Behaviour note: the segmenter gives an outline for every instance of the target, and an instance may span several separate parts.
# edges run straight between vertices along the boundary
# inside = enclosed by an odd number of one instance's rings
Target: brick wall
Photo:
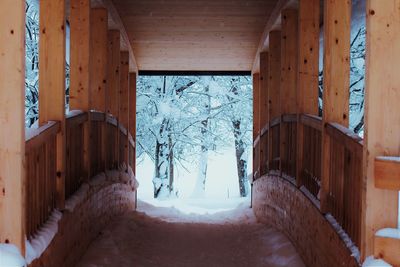
[[[282,178],[275,176],[264,176],[253,183],[253,209],[258,220],[275,227],[287,235],[293,243],[307,266],[336,267],[341,266],[346,267],[359,266],[355,258],[351,256],[351,252],[347,247],[336,231],[320,212],[316,206],[298,189],[293,184]]]
[[[129,182],[125,183],[112,181],[103,181],[100,183],[91,185],[87,193],[83,199],[75,208],[72,212],[65,210],[59,224],[58,232],[51,242],[49,246],[39,259],[37,259],[28,266],[34,267],[69,267],[74,266],[84,253],[89,245],[98,235],[103,227],[113,218],[135,208],[135,192],[132,186]]]

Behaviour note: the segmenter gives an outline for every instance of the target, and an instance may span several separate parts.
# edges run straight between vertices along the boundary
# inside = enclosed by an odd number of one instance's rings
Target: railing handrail
[[[282,118],[281,116],[277,116],[271,119],[269,124],[271,128],[272,127],[273,127],[279,124],[280,124]]]
[[[87,121],[88,119],[88,113],[77,110],[76,111],[74,110],[67,114],[66,115],[66,123],[67,123],[71,126],[79,125]]]
[[[325,125],[325,129],[328,135],[336,140],[340,142],[346,147],[351,150],[353,150],[362,149],[363,145],[363,139],[348,128],[337,123],[326,123]]]
[[[61,127],[60,121],[50,121],[43,125],[38,128],[30,128],[26,129],[25,136],[25,144],[26,150],[28,150],[44,143],[50,136],[55,135],[60,131]]]
[[[308,114],[301,114],[300,117],[300,122],[305,125],[314,129],[319,130],[317,131],[322,131],[322,117],[314,115]]]
[[[100,111],[91,110],[89,114],[90,114],[90,120],[92,121],[96,121],[100,122],[105,121],[105,113]]]
[[[115,126],[116,127],[118,127],[118,122],[117,118],[112,115],[108,113],[106,115],[106,121],[107,123]]]
[[[298,114],[294,113],[289,113],[291,114],[282,114],[282,118],[281,121],[284,122],[290,123],[291,122],[297,122],[298,118]]]

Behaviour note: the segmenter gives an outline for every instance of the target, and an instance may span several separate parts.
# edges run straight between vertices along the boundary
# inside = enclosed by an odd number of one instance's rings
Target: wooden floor
[[[185,266],[205,266],[209,267],[216,266],[289,266],[305,266],[293,246],[283,234],[272,228],[247,220],[242,223],[238,222],[228,223],[212,223],[199,222],[191,223],[167,222],[140,212],[132,212],[114,220],[91,245],[77,267],[112,266],[172,266],[176,267]],[[157,211],[157,214],[168,214],[167,208],[156,208],[165,210]],[[216,214],[215,216],[227,218],[226,214]],[[143,203],[139,205],[139,209],[143,208]],[[162,216],[164,220],[167,216]]]

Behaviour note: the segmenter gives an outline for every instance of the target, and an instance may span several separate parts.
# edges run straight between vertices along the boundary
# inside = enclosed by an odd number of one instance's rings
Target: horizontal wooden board
[[[398,238],[391,238],[387,237],[375,236],[374,241],[374,257],[377,258],[383,259],[387,262],[394,266],[400,266],[400,259],[399,255],[400,247],[400,239]]]
[[[374,171],[375,183],[375,187],[383,189],[396,190],[400,190],[400,157],[376,157],[375,160]]]
[[[272,11],[275,7],[277,0],[191,0],[112,0],[122,20],[130,40],[138,66],[139,70],[159,70],[226,71],[247,71],[251,70],[261,35]]]

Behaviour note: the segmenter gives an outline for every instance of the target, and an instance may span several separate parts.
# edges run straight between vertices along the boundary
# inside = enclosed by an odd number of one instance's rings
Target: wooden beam
[[[66,156],[65,151],[65,72],[66,45],[65,24],[65,0],[56,1],[50,0],[41,0],[40,5],[40,26],[39,69],[40,73],[39,78],[39,86],[40,90],[39,99],[39,125],[43,125],[49,121],[60,121],[61,125],[61,130],[57,137],[57,161],[56,165],[57,171],[56,184],[57,192],[56,199],[58,208],[63,209],[65,202],[65,160]]]
[[[258,73],[254,73],[252,77],[253,87],[253,142],[260,133],[260,115],[259,111],[260,107],[260,101],[259,97],[260,87],[260,74]]]
[[[260,130],[267,126],[269,121],[268,112],[268,89],[269,75],[268,52],[262,52],[260,55],[260,90],[259,96],[260,106],[259,110],[260,116],[259,114],[260,126]],[[260,141],[260,157],[259,155],[260,161],[259,165],[260,171],[260,176],[267,172],[268,158],[268,151],[267,147],[268,143],[267,138],[261,138]],[[265,139],[265,142],[262,141]]]
[[[377,0],[367,0],[367,6],[366,65],[365,114],[364,159],[365,195],[363,204],[365,209],[363,213],[365,215],[362,239],[362,256],[373,254],[373,241],[375,231],[382,228],[396,228],[398,215],[398,192],[389,190],[377,189],[375,185],[374,168],[374,159],[379,156],[400,156],[400,110],[399,106],[400,100],[400,77],[397,72],[400,61],[398,50],[400,46],[400,29],[398,25],[400,18],[400,0],[381,1]]]
[[[257,72],[259,69],[259,56],[261,52],[268,48],[268,40],[270,31],[272,31],[274,27],[280,19],[282,9],[286,6],[288,6],[292,0],[279,0],[273,10],[264,29],[263,33],[260,39],[259,43],[255,57],[252,70],[253,72]]]
[[[374,170],[375,184],[376,188],[400,191],[400,157],[376,157],[375,160]]]
[[[107,112],[111,114],[118,119],[119,115],[119,98],[120,76],[120,32],[116,30],[110,30],[108,33],[108,42],[107,79],[106,102],[106,108]]]
[[[282,11],[281,19],[282,17],[281,47],[281,87],[280,102],[281,114],[293,114],[297,112],[296,106],[297,98],[297,87],[298,65],[298,11],[294,9],[286,9]],[[280,169],[283,170],[282,166],[288,164],[289,159],[288,150],[290,143],[288,141],[289,135],[289,129],[285,123],[281,122],[280,131]]]
[[[275,119],[281,115],[280,95],[281,89],[281,31],[276,30],[270,32],[269,35],[269,80],[268,103],[268,109],[270,126],[271,126],[271,121]],[[268,139],[269,155],[269,164],[272,165],[272,161],[274,158],[273,151],[273,147],[280,144],[274,144],[273,134],[271,128]]]
[[[25,44],[25,0],[2,0],[0,3],[0,71],[1,75],[0,82],[0,126],[1,124],[0,136],[0,243],[11,243],[15,245],[19,248],[22,255],[25,255],[25,191],[24,187],[25,181],[24,159],[25,151]]]
[[[324,2],[324,56],[323,103],[323,125],[330,122],[338,123],[348,128],[349,120],[349,93],[350,65],[349,61],[350,53],[351,1],[333,0]],[[329,192],[330,170],[330,139],[323,126],[322,137],[322,166],[321,189],[321,208],[322,212],[328,212],[329,208]]]
[[[89,95],[90,81],[89,77],[90,61],[91,57],[90,52],[90,5],[91,0],[70,0],[70,6],[71,6],[69,22],[70,22],[70,95],[69,100],[70,110],[81,110],[85,112],[89,111],[89,103],[90,93]]]
[[[137,64],[129,38],[123,22],[122,21],[120,16],[117,10],[114,5],[112,0],[100,0],[107,9],[109,13],[109,18],[113,20],[121,34],[121,37],[127,46],[129,54],[129,60],[130,72],[134,72],[136,73],[138,72],[138,68]]]
[[[120,100],[119,111],[119,124],[125,127],[129,131],[129,104],[130,106],[129,99],[130,101],[129,95],[130,91],[129,84],[129,52],[125,51],[120,53],[120,85],[119,96]],[[119,160],[121,163],[124,162],[128,165],[129,153],[129,135],[127,135],[124,150],[124,158]]]
[[[385,236],[375,235],[374,242],[374,257],[379,259],[383,259],[387,262],[394,266],[400,266],[400,259],[399,255],[400,247],[400,238],[398,229],[385,229],[378,231],[378,233],[382,231],[391,232],[396,236],[391,237]]]
[[[298,36],[299,40],[298,45],[299,50],[298,59],[298,68],[297,111],[298,115],[303,114],[318,115],[318,87],[319,83],[318,79],[319,71],[319,39],[320,29],[319,25],[320,15],[320,0],[299,0],[299,34]],[[303,124],[298,119],[297,128],[296,179],[298,187],[302,185],[301,175],[303,167],[303,152],[304,130]]]
[[[133,166],[131,166],[134,173],[135,175],[136,173],[136,169],[135,171],[136,165],[136,98],[137,74],[135,73],[130,73],[129,76],[129,99],[130,97],[129,104],[129,126],[128,128],[131,135],[135,143],[135,147],[133,153],[132,152],[133,157],[131,161]]]
[[[106,110],[105,104],[106,98],[107,76],[107,39],[108,35],[107,34],[108,29],[107,20],[108,22],[107,9],[102,8],[91,9],[91,28],[90,41],[91,59],[92,63],[90,66],[90,109],[105,112]]]

